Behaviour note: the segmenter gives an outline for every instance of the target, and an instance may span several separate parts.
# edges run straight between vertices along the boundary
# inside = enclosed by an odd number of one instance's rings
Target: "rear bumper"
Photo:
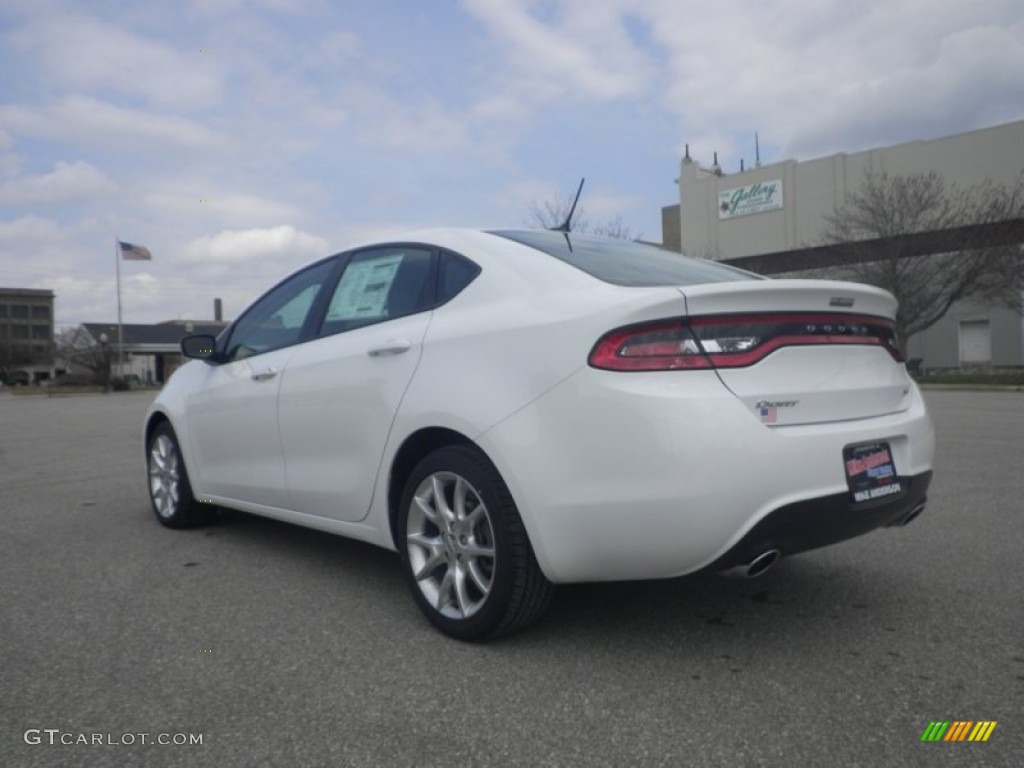
[[[708,566],[708,570],[723,570],[749,563],[756,557],[769,550],[778,550],[783,557],[826,546],[860,536],[879,527],[901,525],[916,517],[923,509],[932,475],[930,471],[914,476],[900,476],[904,490],[898,496],[855,505],[847,492],[787,504],[771,512],[763,518],[723,555]]]
[[[762,544],[775,545],[786,555],[840,541],[901,520],[924,498],[932,468],[934,437],[931,421],[917,389],[908,381],[908,406],[904,411],[868,418],[817,424],[772,427],[722,385],[713,370],[629,375],[584,369],[476,439],[510,487],[544,575],[556,583],[670,578],[739,560]],[[898,474],[908,483],[902,494],[851,508],[843,458],[844,447],[888,442]]]

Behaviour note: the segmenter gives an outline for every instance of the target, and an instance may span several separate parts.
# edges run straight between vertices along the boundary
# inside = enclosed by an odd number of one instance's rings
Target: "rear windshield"
[[[539,250],[563,261],[605,282],[623,286],[673,286],[762,279],[758,276],[720,263],[689,257],[632,241],[579,234],[540,230],[489,230],[490,234],[500,236]]]

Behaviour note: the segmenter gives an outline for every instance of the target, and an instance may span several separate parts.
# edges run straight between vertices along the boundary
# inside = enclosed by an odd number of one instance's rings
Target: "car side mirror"
[[[195,334],[182,337],[180,344],[182,353],[185,358],[198,359],[213,363],[218,361],[218,355],[216,347],[216,338],[210,334]]]

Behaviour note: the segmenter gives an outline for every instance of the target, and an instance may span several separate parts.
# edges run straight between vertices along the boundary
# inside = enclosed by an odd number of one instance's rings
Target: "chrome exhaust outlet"
[[[917,506],[904,518],[899,523],[900,526],[905,526],[917,518],[925,509],[925,504],[922,503]]]
[[[759,555],[752,560],[745,566],[743,575],[747,578],[754,578],[764,573],[772,567],[782,555],[779,549],[769,549]]]
[[[741,564],[718,572],[727,577],[754,578],[762,574],[771,568],[781,556],[781,550],[774,548],[764,551],[745,564]]]

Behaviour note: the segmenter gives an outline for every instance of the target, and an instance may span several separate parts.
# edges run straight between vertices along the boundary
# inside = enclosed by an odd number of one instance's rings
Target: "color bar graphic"
[[[969,741],[987,741],[992,732],[997,724],[997,721],[979,721],[968,738]]]
[[[957,742],[968,741],[977,742],[988,741],[998,721],[931,721],[921,736],[921,742],[953,741]]]

